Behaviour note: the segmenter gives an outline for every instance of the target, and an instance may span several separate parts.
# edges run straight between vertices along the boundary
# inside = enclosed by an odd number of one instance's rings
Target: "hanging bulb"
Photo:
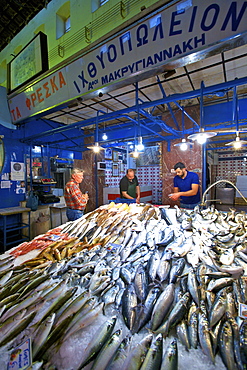
[[[144,146],[142,142],[142,137],[139,137],[138,139],[138,143],[136,147],[138,151],[140,151],[144,150]]]
[[[108,137],[105,132],[102,136],[102,140],[107,140],[108,138]]]
[[[202,129],[201,127],[200,132],[193,134],[189,135],[188,138],[189,139],[194,141],[195,139],[199,144],[203,144],[206,143],[207,139],[208,139],[218,134],[214,132],[205,132],[203,127]]]
[[[205,144],[207,140],[207,139],[206,135],[202,134],[199,134],[197,138],[198,139],[196,139],[199,144]]]
[[[237,136],[233,145],[235,149],[240,149],[242,146],[242,142],[241,144],[240,138],[241,137]]]
[[[92,151],[96,154],[100,152],[100,150],[103,150],[104,148],[100,146],[98,142],[94,142],[96,143],[92,146],[86,147],[89,149],[94,150]]]
[[[186,142],[182,142],[180,146],[180,150],[185,151],[188,149],[188,144]]]
[[[229,143],[225,144],[227,146],[232,146],[235,147],[233,148],[237,150],[243,147],[242,146],[242,145],[247,144],[247,141],[245,140],[240,140],[239,132],[237,130],[236,135],[236,136],[235,140]]]
[[[174,146],[179,147],[180,150],[185,151],[189,148],[189,146],[193,145],[193,143],[189,142],[188,143],[184,137],[182,140],[182,141],[176,144],[174,144]]]
[[[134,158],[138,158],[139,156],[139,152],[135,150],[132,154]]]

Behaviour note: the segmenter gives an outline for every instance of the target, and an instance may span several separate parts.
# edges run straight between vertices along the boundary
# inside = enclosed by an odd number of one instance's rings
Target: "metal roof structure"
[[[36,134],[25,137],[24,142],[31,142],[40,145],[46,144],[60,146],[72,150],[86,150],[85,139],[96,135],[99,142],[105,146],[112,146],[121,145],[141,135],[144,141],[148,145],[164,140],[170,141],[194,133],[202,126],[207,131],[216,131],[218,135],[210,139],[209,147],[214,148],[233,140],[236,135],[236,115],[234,111],[234,105],[238,113],[237,120],[241,138],[247,138],[247,48],[246,43],[247,35],[243,34],[232,42],[231,46],[223,44],[216,50],[210,50],[183,60],[178,59],[176,63],[166,64],[162,72],[155,75],[147,75],[145,79],[107,90],[92,98],[82,97],[52,111],[39,116],[39,120],[43,123],[42,127]],[[16,22],[17,14],[23,18],[28,11],[32,17],[47,4],[48,0],[35,2],[20,0],[3,0],[3,16],[4,22],[0,30],[1,48],[5,47],[8,39],[18,32],[16,23],[24,25],[22,21]],[[200,114],[201,106],[204,111],[204,120],[202,125]],[[5,29],[13,17],[13,29]],[[185,113],[185,128],[181,124],[181,116]],[[234,99],[234,87],[236,87],[237,101],[237,108]],[[102,135],[105,131],[109,139],[103,142]],[[205,87],[201,92],[202,80]]]

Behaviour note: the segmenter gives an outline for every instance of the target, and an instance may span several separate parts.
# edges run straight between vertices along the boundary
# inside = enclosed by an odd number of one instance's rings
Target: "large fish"
[[[97,355],[102,348],[105,343],[107,342],[111,335],[115,325],[116,321],[116,317],[115,316],[110,319],[106,321],[101,325],[88,345],[82,353],[82,359],[80,360],[80,364],[76,370],[80,370],[93,360]]]

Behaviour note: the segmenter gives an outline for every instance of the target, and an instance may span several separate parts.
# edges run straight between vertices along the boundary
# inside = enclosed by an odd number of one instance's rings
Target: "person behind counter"
[[[174,178],[174,193],[170,194],[169,196],[172,200],[176,201],[180,198],[180,208],[194,209],[196,205],[200,204],[199,177],[198,174],[187,170],[185,166],[182,162],[179,162],[174,165],[174,170],[176,171],[176,175]]]
[[[130,199],[136,199],[136,203],[140,204],[140,189],[139,185],[138,180],[133,169],[128,169],[125,176],[120,180],[120,196],[121,198]]]
[[[83,216],[85,208],[87,204],[89,197],[87,193],[83,194],[82,193],[78,185],[82,182],[83,178],[83,170],[82,170],[78,168],[74,168],[71,173],[71,177],[69,181],[66,183],[65,188],[64,194],[65,202],[67,206],[66,214],[69,221],[73,221]]]

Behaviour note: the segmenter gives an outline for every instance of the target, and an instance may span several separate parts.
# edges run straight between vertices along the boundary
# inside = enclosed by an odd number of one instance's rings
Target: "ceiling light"
[[[136,150],[134,150],[134,151],[130,153],[130,156],[134,158],[138,158],[140,153]]]
[[[104,148],[100,146],[98,142],[94,142],[96,143],[92,146],[88,146],[87,148],[93,150],[94,153],[96,154],[100,152],[100,150],[103,150]]]
[[[236,132],[236,136],[235,140],[229,143],[225,144],[227,146],[233,146],[236,150],[241,148],[243,144],[247,144],[247,141],[243,140],[240,140],[239,133],[240,132]]]
[[[189,139],[195,141],[195,140],[200,144],[204,144],[207,140],[208,139],[217,135],[217,133],[215,132],[205,132],[203,128],[202,129],[201,127],[200,132],[193,134],[189,135],[188,138]]]
[[[193,145],[193,143],[189,142],[188,143],[184,137],[180,143],[177,143],[173,145],[179,147],[180,150],[185,151],[188,149],[189,149],[190,145]]]
[[[144,146],[142,142],[142,137],[139,137],[138,139],[138,143],[136,147],[137,150],[139,151],[143,151],[144,150]]]
[[[108,137],[105,132],[102,136],[102,140],[107,140],[108,138]]]

